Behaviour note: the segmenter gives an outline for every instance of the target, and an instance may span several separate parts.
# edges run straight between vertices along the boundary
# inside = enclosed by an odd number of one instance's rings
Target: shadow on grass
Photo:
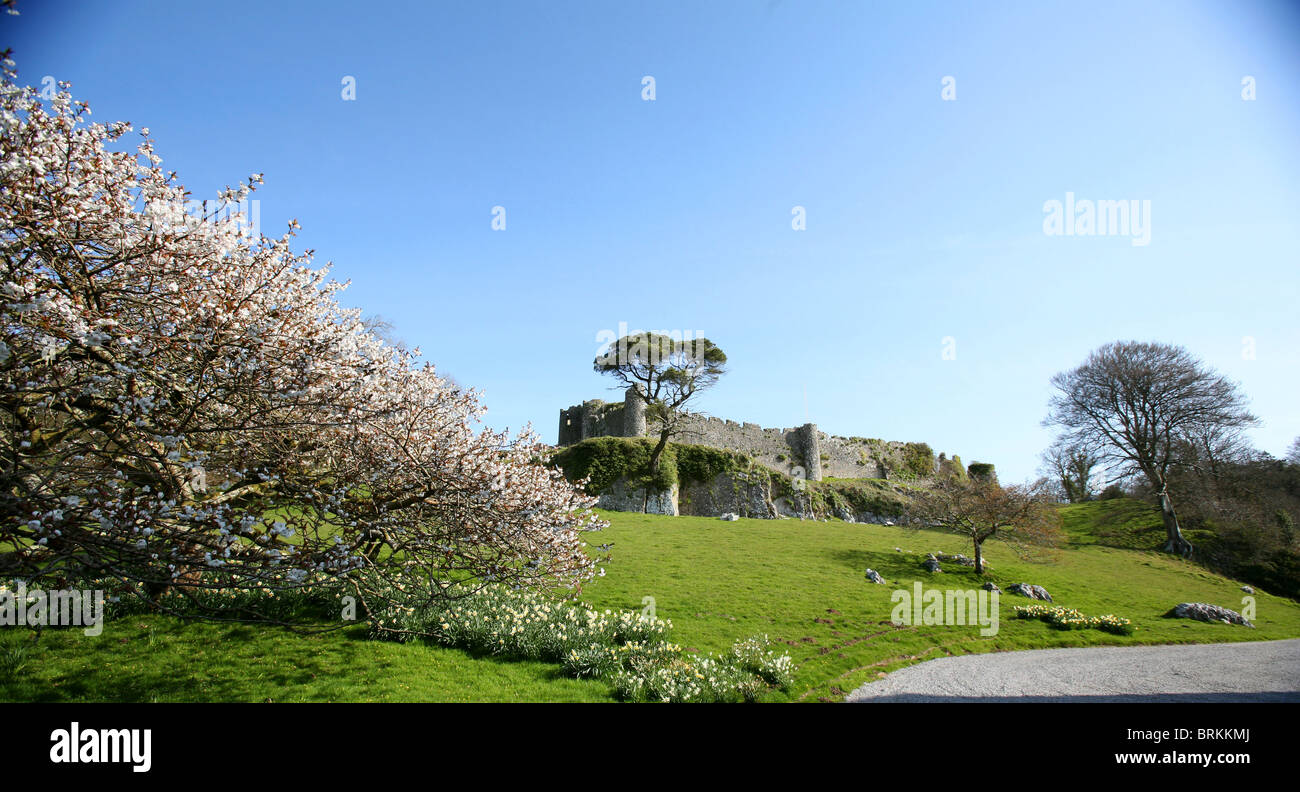
[[[910,584],[914,581],[920,581],[926,585],[953,585],[964,588],[977,588],[985,582],[990,581],[1003,585],[992,566],[986,566],[985,575],[977,575],[973,568],[950,563],[943,566],[943,572],[931,573],[921,565],[927,556],[918,553],[878,552],[859,550],[832,550],[830,556],[837,564],[855,569],[859,576],[863,576],[867,568],[873,569],[886,579],[891,585],[897,582]]]

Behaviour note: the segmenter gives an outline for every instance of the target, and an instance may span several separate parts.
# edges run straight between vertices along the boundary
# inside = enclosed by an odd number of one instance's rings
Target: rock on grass
[[[1254,627],[1254,625],[1238,613],[1229,609],[1206,603],[1180,603],[1164,615],[1168,618],[1186,618],[1209,622],[1219,622]]]
[[[1008,587],[1008,592],[1021,595],[1033,599],[1054,602],[1049,592],[1041,586],[1024,583],[1016,583]]]

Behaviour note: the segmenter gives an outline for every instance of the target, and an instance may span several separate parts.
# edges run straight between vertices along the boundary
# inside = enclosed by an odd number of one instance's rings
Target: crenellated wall
[[[708,446],[744,453],[765,466],[786,474],[821,481],[824,477],[847,478],[897,478],[929,475],[959,459],[948,460],[942,453],[938,458],[923,444],[832,436],[822,432],[812,423],[793,428],[764,428],[759,425],[696,415],[687,416],[683,432],[673,439],[677,442]],[[648,435],[644,404],[629,389],[622,403],[607,403],[600,400],[591,400],[560,411],[558,446],[568,446],[593,437],[640,437]]]

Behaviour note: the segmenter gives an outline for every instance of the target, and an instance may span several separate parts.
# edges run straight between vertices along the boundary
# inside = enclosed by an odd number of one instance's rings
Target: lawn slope
[[[651,596],[658,616],[673,620],[672,640],[699,652],[724,651],[736,640],[765,633],[793,656],[797,666],[795,687],[772,700],[834,701],[864,682],[923,659],[964,653],[1073,646],[1237,641],[1300,637],[1300,604],[1258,592],[1256,629],[1161,618],[1178,601],[1204,601],[1240,610],[1243,596],[1239,584],[1187,562],[1147,550],[1101,546],[1093,520],[1065,518],[1072,542],[1052,558],[1031,564],[996,543],[988,544],[989,578],[1003,587],[1022,581],[1046,586],[1058,603],[1092,616],[1112,613],[1132,620],[1137,630],[1129,637],[1091,630],[1062,632],[1038,621],[1012,620],[1012,606],[1030,601],[1004,594],[999,634],[982,638],[976,626],[897,626],[890,623],[891,593],[920,581],[927,587],[973,589],[982,582],[969,569],[950,565],[943,574],[929,574],[919,565],[926,552],[970,552],[958,536],[836,521],[742,520],[605,513],[612,525],[591,542],[614,544],[605,575],[588,586],[582,598],[594,607],[641,610]],[[367,641],[362,626],[311,637],[258,626],[188,624],[164,617],[136,616],[109,623],[97,639],[72,631],[49,631],[17,661],[23,668],[10,672],[16,645],[30,646],[30,631],[0,629],[0,700],[83,701],[611,701],[606,682],[565,678],[554,665],[479,657],[440,647]],[[1102,528],[1135,534],[1135,546],[1144,547],[1147,530],[1118,516]],[[871,585],[862,575],[868,566],[883,574],[890,585]]]

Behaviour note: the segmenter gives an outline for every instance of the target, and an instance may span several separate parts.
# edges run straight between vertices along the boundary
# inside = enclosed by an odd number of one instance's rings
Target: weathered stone
[[[678,442],[708,446],[742,453],[768,468],[792,476],[796,467],[800,467],[804,478],[817,481],[824,477],[898,479],[898,473],[916,451],[916,444],[857,437],[830,436],[811,423],[795,428],[765,428],[750,422],[738,422],[700,415],[689,415],[684,418]],[[607,403],[601,400],[591,400],[560,411],[557,445],[567,446],[592,437],[642,437],[648,435],[644,403],[636,395],[625,393],[618,402]],[[936,471],[942,466],[933,454],[930,467]],[[856,515],[856,522],[875,522]],[[943,460],[951,466],[957,458]]]
[[[923,562],[922,564],[927,571],[934,573],[941,573],[942,571],[939,560],[933,555],[929,555]]]
[[[955,563],[962,566],[975,567],[975,560],[962,554],[949,555],[941,553],[937,555],[938,560],[944,563]],[[985,569],[989,566],[988,562],[984,561]]]
[[[629,387],[625,392],[624,406],[622,418],[623,426],[623,436],[630,437],[644,437],[647,433],[646,403],[638,394],[636,389]]]
[[[1252,586],[1246,585],[1241,586],[1241,591],[1242,591],[1248,594],[1254,594],[1255,591]]]
[[[869,580],[877,584],[886,584],[886,580],[877,572],[873,569],[868,568],[865,572],[865,577]]]
[[[678,515],[678,491],[676,485],[669,490],[651,491],[648,495],[644,489],[629,486],[625,480],[618,480],[599,496],[597,506],[603,509],[628,512],[644,512],[653,514]]]
[[[1007,592],[1017,594],[1033,599],[1053,602],[1053,599],[1046,589],[1040,586],[1026,583],[1017,583],[1008,587]]]
[[[719,519],[726,521],[738,521],[740,518],[738,514],[732,513],[725,513],[720,515]]]
[[[1180,603],[1165,614],[1166,617],[1175,618],[1187,618],[1207,622],[1218,622],[1253,627],[1254,625],[1238,613],[1229,609],[1206,603]]]
[[[982,589],[987,591],[1001,593],[1001,589],[997,585],[991,581],[983,583]]]
[[[780,515],[778,509],[772,498],[771,478],[766,475],[752,474],[740,470],[720,474],[710,481],[688,483],[682,489],[679,498],[679,509],[681,514],[700,516],[720,516],[733,513],[741,517],[764,519],[773,519]]]

